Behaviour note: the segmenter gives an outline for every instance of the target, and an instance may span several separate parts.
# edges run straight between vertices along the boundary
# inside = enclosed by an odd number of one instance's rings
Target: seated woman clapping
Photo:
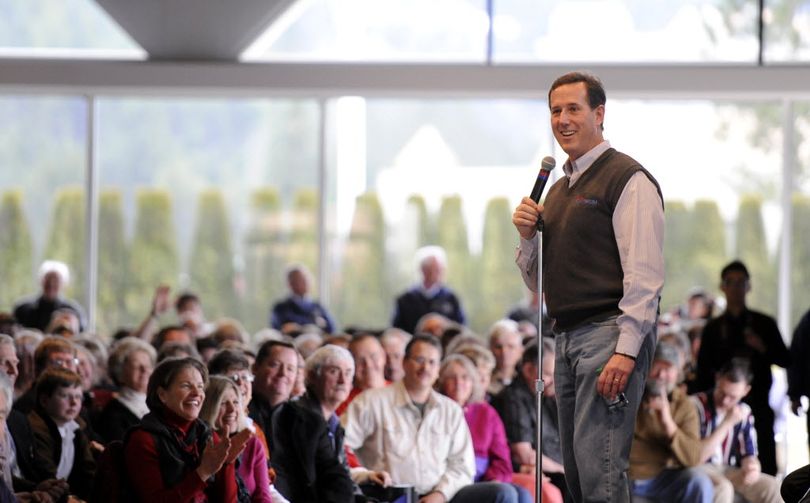
[[[247,426],[238,388],[232,379],[222,376],[211,376],[206,391],[205,399],[199,416],[222,437],[229,431],[233,443],[244,443],[244,449],[236,459],[236,473],[240,494],[240,501],[245,500],[255,503],[269,503],[271,499],[270,495],[266,453],[262,442]]]
[[[239,496],[233,461],[244,445],[230,439],[226,426],[221,436],[214,432],[198,417],[203,403],[208,376],[207,370],[201,362],[192,358],[169,358],[159,364],[150,377],[147,389],[147,405],[150,411],[138,427],[129,432],[124,445],[125,467],[129,482],[138,501],[153,503],[217,502],[236,503]]]

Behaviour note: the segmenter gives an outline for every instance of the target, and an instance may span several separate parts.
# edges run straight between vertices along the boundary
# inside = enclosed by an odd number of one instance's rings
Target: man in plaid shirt
[[[750,392],[752,375],[747,360],[735,358],[724,365],[716,374],[716,384],[713,390],[693,395],[700,421],[702,469],[711,477],[715,485],[715,503],[733,503],[735,492],[751,503],[776,503],[781,501],[778,482],[773,476],[762,473],[757,453],[757,440],[753,417],[749,405],[740,402]]]

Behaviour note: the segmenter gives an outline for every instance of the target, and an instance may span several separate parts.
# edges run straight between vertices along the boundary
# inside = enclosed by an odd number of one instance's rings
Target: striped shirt
[[[742,458],[753,455],[757,456],[757,442],[756,431],[754,427],[754,419],[750,407],[744,403],[740,403],[744,416],[743,420],[734,425],[717,449],[709,458],[709,462],[716,465],[741,466]],[[712,391],[696,393],[692,398],[697,408],[700,422],[700,433],[702,439],[711,435],[723,418],[717,414]]]

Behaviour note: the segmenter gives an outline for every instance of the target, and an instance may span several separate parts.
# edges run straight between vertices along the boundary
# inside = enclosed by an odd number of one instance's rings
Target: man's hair
[[[741,383],[750,384],[754,378],[750,366],[750,360],[746,358],[735,357],[724,364],[718,371],[716,375],[716,379],[723,378],[733,383]]]
[[[315,351],[306,359],[305,366],[305,375],[306,385],[309,387],[314,384],[311,380],[315,377],[320,376],[323,366],[340,361],[345,361],[349,363],[354,374],[355,367],[355,363],[351,353],[347,349],[334,345],[327,345],[319,348]]]
[[[158,333],[155,336],[152,342],[153,345],[157,351],[161,350],[167,336],[170,332],[177,331],[182,331],[188,334],[188,330],[184,327],[180,325],[169,325],[160,329]],[[193,339],[189,333],[189,340]]]
[[[274,347],[283,347],[291,349],[297,353],[299,353],[292,343],[285,341],[272,340],[268,340],[261,345],[256,356],[255,363],[257,365],[263,364],[265,360],[269,357]]]
[[[55,353],[69,353],[75,357],[76,353],[76,349],[72,343],[66,339],[60,336],[50,336],[43,339],[36,348],[34,355],[35,374],[40,374],[46,367],[50,356]]]
[[[725,279],[727,274],[731,272],[739,272],[745,275],[746,279],[751,279],[747,268],[743,262],[739,260],[735,260],[724,266],[721,272],[721,280]]]
[[[168,358],[157,365],[150,377],[147,388],[146,404],[150,411],[155,412],[162,409],[164,406],[158,395],[158,390],[161,388],[167,390],[171,385],[177,375],[183,370],[187,368],[192,368],[197,370],[200,374],[205,385],[208,383],[208,371],[204,364],[195,358],[188,357],[186,358]]]
[[[413,336],[406,346],[405,351],[405,358],[410,357],[411,351],[413,346],[417,343],[425,343],[430,345],[434,347],[438,350],[440,358],[442,357],[443,349],[440,341],[438,338],[431,335],[422,334],[418,334]]]
[[[48,273],[55,273],[59,276],[62,286],[66,286],[70,280],[70,270],[67,264],[61,261],[53,260],[45,260],[41,265],[38,272],[38,277],[41,282]]]
[[[548,100],[550,106],[551,98],[551,93],[560,86],[582,82],[585,83],[589,105],[593,110],[601,105],[605,105],[606,101],[606,94],[603,86],[599,78],[591,74],[583,72],[570,72],[558,77],[552,84],[548,93]]]
[[[420,273],[421,273],[422,267],[426,264],[429,259],[436,259],[442,268],[447,268],[447,255],[443,247],[435,245],[430,245],[418,249],[415,254],[416,263]]]
[[[497,321],[489,328],[488,335],[488,339],[491,344],[494,339],[499,339],[502,335],[509,334],[515,334],[518,338],[519,343],[522,339],[522,337],[518,323],[516,321],[509,319],[502,319]]]
[[[250,366],[249,361],[242,351],[235,349],[224,349],[217,352],[209,362],[208,367],[210,375],[221,375],[226,373],[228,369],[235,368],[242,370],[249,370]]]
[[[0,411],[5,419],[9,414],[12,407],[14,387],[10,377],[4,372],[0,372],[0,391],[5,395],[6,399],[5,408]]]
[[[52,396],[55,391],[59,388],[64,388],[81,387],[81,377],[76,373],[67,369],[59,368],[51,368],[43,371],[37,379],[35,386],[35,393],[38,404],[40,398]]]
[[[9,345],[16,349],[14,340],[11,336],[4,333],[0,333],[0,345]]]
[[[380,342],[383,343],[393,338],[399,338],[403,343],[407,344],[412,337],[411,334],[399,328],[392,327],[385,330],[380,337]]]
[[[199,304],[201,303],[199,297],[195,294],[191,292],[184,292],[177,296],[175,303],[175,307],[176,311],[180,311],[183,308],[189,303],[193,302]]]

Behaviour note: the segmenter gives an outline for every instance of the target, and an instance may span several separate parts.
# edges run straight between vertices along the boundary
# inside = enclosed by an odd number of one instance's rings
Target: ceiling
[[[274,21],[298,0],[95,0],[149,55],[150,59],[157,60],[236,61],[241,53]]]

